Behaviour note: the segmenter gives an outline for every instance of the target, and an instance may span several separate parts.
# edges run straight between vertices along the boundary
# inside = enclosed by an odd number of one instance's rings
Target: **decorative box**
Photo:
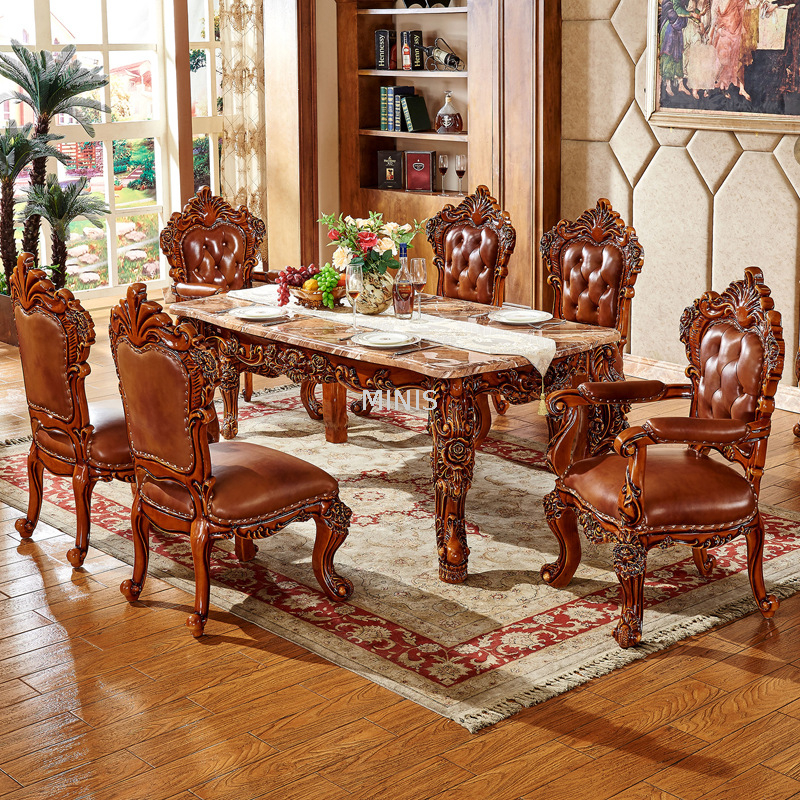
[[[436,151],[406,151],[405,171],[406,181],[406,189],[410,191],[433,191],[434,187]]]
[[[377,153],[378,159],[378,179],[377,184],[380,189],[401,189],[404,187],[403,178],[403,165],[404,153],[401,151],[388,151],[382,150]]]

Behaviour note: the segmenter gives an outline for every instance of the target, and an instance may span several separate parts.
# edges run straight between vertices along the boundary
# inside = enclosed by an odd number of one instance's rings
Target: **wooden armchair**
[[[202,635],[209,608],[210,588],[209,571],[211,547],[215,539],[236,537],[236,553],[242,561],[251,558],[255,551],[252,540],[271,536],[292,522],[315,519],[317,529],[312,568],[324,592],[335,601],[349,598],[353,585],[334,571],[333,556],[347,536],[351,511],[339,498],[337,481],[323,470],[290,455],[252,443],[222,442],[208,444],[208,426],[215,414],[210,406],[219,367],[214,352],[187,322],[175,326],[159,304],[147,301],[145,285],[135,283],[111,313],[111,343],[120,383],[128,435],[136,471],[136,490],[132,511],[135,556],[132,579],[123,582],[120,589],[130,602],[139,598],[147,573],[150,524],[166,531],[190,534],[196,582],[195,612],[186,621],[196,638]]]
[[[122,406],[118,400],[88,404],[84,383],[91,370],[88,361],[91,346],[95,340],[93,320],[68,289],[56,290],[43,271],[35,268],[32,254],[21,253],[11,279],[11,293],[20,346],[20,355],[33,436],[28,458],[29,504],[26,517],[16,521],[15,528],[26,539],[33,534],[41,511],[44,467],[53,474],[72,478],[77,517],[75,547],[68,551],[67,560],[76,568],[83,564],[89,546],[92,493],[96,482],[116,479],[132,483],[134,479],[133,462],[129,451]]]
[[[709,576],[714,562],[707,550],[743,534],[747,542],[749,579],[757,605],[764,617],[771,617],[779,603],[765,591],[762,567],[764,531],[758,508],[760,480],[763,472],[775,393],[783,369],[784,351],[781,322],[759,268],[748,268],[742,281],[733,282],[722,295],[710,291],[683,312],[680,334],[689,360],[687,385],[666,385],[656,380],[585,384],[551,394],[547,400],[550,412],[563,416],[563,425],[549,446],[548,461],[557,478],[555,489],[544,498],[545,515],[561,547],[557,561],[541,567],[543,580],[557,588],[569,583],[581,559],[578,520],[589,540],[613,542],[614,568],[622,588],[622,613],[614,635],[621,648],[637,644],[642,637],[643,591],[647,553],[653,546],[691,545],[695,563],[702,576]],[[689,418],[656,418],[623,431],[606,452],[591,458],[584,458],[582,408],[605,404],[647,402],[678,397],[691,398]],[[730,466],[709,455],[715,452],[737,466]],[[660,444],[685,444],[685,449],[661,448]]]
[[[174,212],[160,235],[160,246],[170,266],[169,274],[174,283],[165,296],[166,303],[196,299],[237,289],[250,288],[260,246],[265,233],[265,223],[252,215],[243,205],[237,211],[221,197],[213,196],[209,187],[202,186],[180,212]],[[252,373],[245,372],[245,398],[249,401],[252,395]]]

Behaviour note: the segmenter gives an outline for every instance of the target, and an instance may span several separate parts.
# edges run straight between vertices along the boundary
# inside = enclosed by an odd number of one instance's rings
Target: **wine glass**
[[[353,317],[352,327],[358,331],[358,326],[356,320],[356,309],[357,299],[363,290],[364,286],[362,264],[347,264],[346,271],[346,291],[352,305]]]
[[[440,154],[438,157],[438,170],[441,175],[442,187],[442,191],[441,196],[448,196],[445,191],[444,184],[444,179],[446,174],[448,170],[449,163],[447,154]]]
[[[410,265],[411,278],[417,299],[417,320],[421,322],[421,292],[425,285],[427,280],[427,267],[425,258],[411,258]]]
[[[459,194],[463,194],[462,182],[467,168],[467,155],[456,155],[456,161],[455,168],[458,179],[458,188]]]

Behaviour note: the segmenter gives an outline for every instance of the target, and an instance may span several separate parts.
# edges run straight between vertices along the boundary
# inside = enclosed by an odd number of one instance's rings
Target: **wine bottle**
[[[393,288],[393,303],[395,316],[400,319],[410,319],[413,311],[414,289],[407,259],[407,244],[400,243],[398,259],[400,263],[400,267],[395,277]]]

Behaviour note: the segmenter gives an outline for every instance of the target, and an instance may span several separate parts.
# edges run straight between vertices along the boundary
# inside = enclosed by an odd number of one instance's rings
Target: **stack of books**
[[[415,86],[382,86],[380,90],[380,129],[393,132],[419,132],[431,130],[431,122],[424,97],[415,93]]]

